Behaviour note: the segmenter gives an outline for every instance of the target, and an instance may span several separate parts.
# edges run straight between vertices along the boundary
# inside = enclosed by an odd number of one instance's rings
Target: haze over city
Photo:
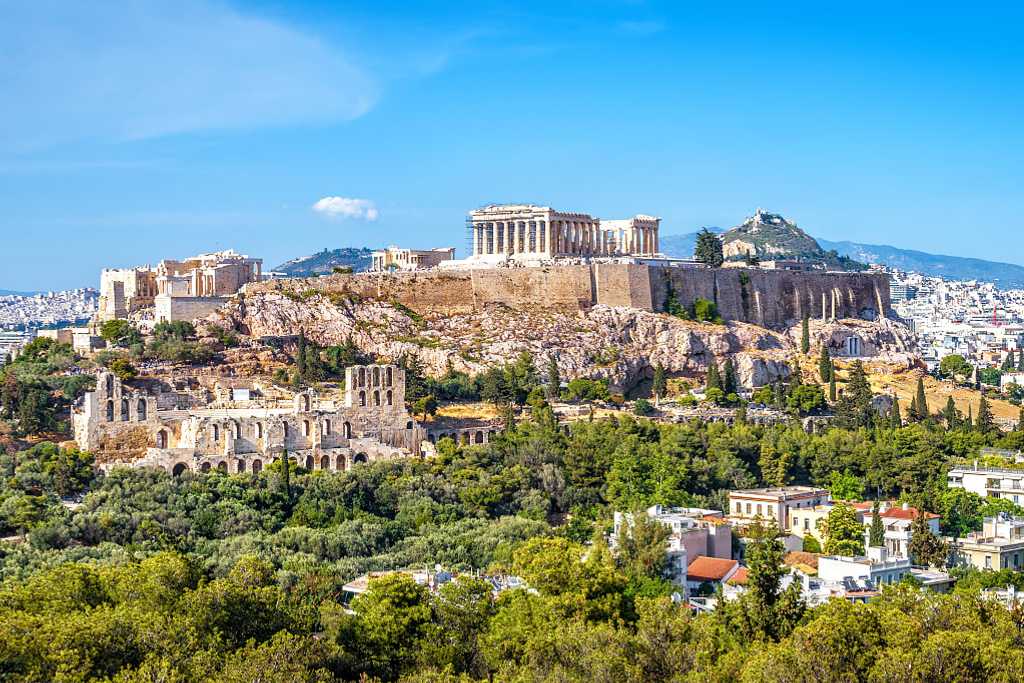
[[[126,5],[2,2],[0,80],[6,84],[0,115],[0,226],[4,259],[0,288],[43,291],[95,285],[98,270],[231,247],[263,256],[269,266],[326,248],[387,245],[465,247],[465,212],[486,203],[524,201],[615,216],[652,211],[662,218],[663,235],[737,225],[759,205],[782,213],[817,237],[1024,263],[1015,221],[1023,213],[1020,114],[1024,89],[1018,31],[1024,10],[1016,3],[995,4],[980,12],[958,3],[824,7],[819,3],[733,3],[726,7],[650,2],[495,3],[161,2],[139,0]]]

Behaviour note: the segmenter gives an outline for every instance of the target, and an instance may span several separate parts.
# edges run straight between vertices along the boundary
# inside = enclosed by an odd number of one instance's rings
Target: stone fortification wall
[[[585,310],[597,304],[661,311],[671,290],[685,306],[700,298],[716,302],[724,319],[753,323],[767,327],[782,327],[806,315],[820,319],[865,318],[890,315],[888,276],[883,274],[815,273],[753,269],[678,268],[632,264],[596,264],[517,268],[504,268],[324,276],[317,278],[277,280],[246,285],[244,292],[283,291],[299,298],[313,292],[328,292],[357,301],[368,299],[397,302],[421,314],[461,315],[474,313],[489,305],[503,305],[513,308],[546,308],[563,311]]]

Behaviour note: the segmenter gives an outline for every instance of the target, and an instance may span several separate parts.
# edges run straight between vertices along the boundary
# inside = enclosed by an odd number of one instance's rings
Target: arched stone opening
[[[203,462],[200,467],[200,471],[206,473],[207,473],[211,470],[211,466],[209,462]]]
[[[168,435],[166,430],[159,430],[156,435],[156,447],[160,449],[166,449],[168,446]]]
[[[302,396],[302,410],[305,412],[309,412],[311,408],[311,403],[309,395],[306,394]]]
[[[474,438],[475,443],[480,444],[484,443],[484,435],[483,431],[476,431]]]
[[[128,421],[130,414],[130,407],[128,399],[121,399],[121,406],[120,417],[121,421]]]
[[[332,421],[328,418],[324,423],[324,433],[328,435],[332,435]]]
[[[220,441],[220,429],[218,425],[214,424],[212,427],[212,437],[215,442]]]
[[[111,422],[114,420],[114,404],[113,400],[108,400],[106,404],[106,421]]]
[[[262,461],[258,459],[253,461],[251,469],[252,473],[257,474],[261,472],[262,468]]]
[[[305,468],[308,470],[314,470],[314,459],[312,455],[307,455],[305,459]]]
[[[137,421],[142,422],[147,419],[147,404],[144,398],[137,401]]]
[[[330,466],[330,460],[329,456],[325,455],[320,458],[320,465],[319,470],[329,470]]]
[[[286,421],[283,424],[283,432],[286,440],[289,436],[289,425]]]
[[[188,466],[183,463],[177,463],[172,469],[172,476],[179,476],[188,470]]]
[[[255,437],[259,439],[263,438],[263,425],[261,422],[257,422],[254,427]]]
[[[236,473],[244,473],[246,469],[246,462],[242,459],[236,459]]]
[[[226,473],[228,472],[228,463],[225,461],[220,461],[217,465],[217,469],[221,472]]]
[[[380,387],[380,367],[373,367],[372,371],[373,387]]]
[[[379,390],[375,390],[373,393],[373,406],[380,406],[381,402],[381,399]]]
[[[389,407],[393,405],[393,393],[390,389],[386,393],[386,403]]]
[[[393,384],[393,368],[389,366],[386,369],[385,377],[386,381],[386,386],[391,387]]]
[[[360,367],[358,371],[358,383],[357,383],[359,387],[366,387],[366,371],[364,367]]]
[[[359,406],[361,407],[365,407],[366,405],[366,395],[365,391],[360,391],[359,394]]]
[[[106,386],[106,396],[109,398],[113,396],[114,380],[113,375],[108,373],[105,380]]]
[[[408,431],[414,428],[414,424],[412,420],[408,420],[405,427]]]
[[[364,453],[359,453],[354,456],[353,461],[354,464],[364,464],[368,463],[368,456]]]
[[[336,471],[344,471],[346,468],[346,461],[344,455],[338,455],[336,458],[336,468],[335,466]]]
[[[303,437],[309,437],[311,432],[311,425],[309,420],[303,420]]]
[[[343,435],[345,439],[350,439],[352,436],[352,428],[350,422],[345,422],[343,425]]]

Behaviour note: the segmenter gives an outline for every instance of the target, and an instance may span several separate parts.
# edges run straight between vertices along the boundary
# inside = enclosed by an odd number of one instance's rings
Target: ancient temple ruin
[[[157,467],[176,475],[186,471],[257,472],[286,453],[293,462],[308,469],[339,471],[374,460],[421,455],[426,432],[405,409],[405,371],[391,364],[347,367],[345,389],[342,401],[324,400],[312,389],[293,394],[288,402],[264,398],[197,403],[194,396],[173,390],[125,384],[111,372],[98,372],[96,390],[87,393],[73,411],[74,435],[80,449],[94,453],[103,468],[121,465]]]

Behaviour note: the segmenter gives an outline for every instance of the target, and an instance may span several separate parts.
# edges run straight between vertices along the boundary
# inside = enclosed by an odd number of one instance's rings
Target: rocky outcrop
[[[307,337],[323,345],[340,344],[349,338],[364,352],[393,360],[407,353],[418,357],[429,375],[442,376],[449,367],[472,374],[511,361],[522,351],[531,353],[540,369],[554,356],[564,379],[579,377],[606,378],[615,391],[626,391],[652,374],[652,368],[660,362],[671,374],[701,378],[712,361],[732,357],[743,385],[756,387],[790,376],[789,360],[799,345],[799,327],[780,333],[750,324],[734,322],[718,325],[697,323],[633,308],[596,305],[584,311],[561,312],[489,306],[471,314],[423,316],[405,306],[377,301],[362,302],[315,293],[305,297],[262,291],[237,300],[211,317],[210,322],[228,327],[255,339],[296,336],[301,329]],[[844,330],[853,330],[880,349],[898,348],[896,331],[887,327],[887,322],[852,321],[814,326],[815,334],[841,339]]]

